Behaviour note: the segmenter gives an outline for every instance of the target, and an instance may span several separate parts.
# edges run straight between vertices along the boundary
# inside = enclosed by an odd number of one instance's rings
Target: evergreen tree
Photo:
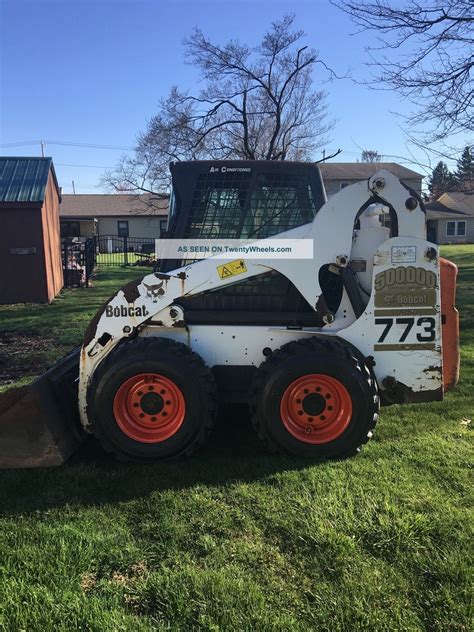
[[[474,152],[473,147],[466,146],[460,158],[457,162],[457,167],[455,172],[456,188],[461,191],[474,191]]]
[[[440,161],[433,170],[432,174],[429,178],[428,183],[428,188],[430,192],[430,200],[436,200],[444,193],[451,190],[455,187],[455,180],[453,175],[449,170],[447,166],[444,162]]]

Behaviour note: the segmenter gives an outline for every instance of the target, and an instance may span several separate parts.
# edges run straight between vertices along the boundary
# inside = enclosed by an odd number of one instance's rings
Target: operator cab
[[[311,222],[327,199],[322,178],[318,167],[312,163],[276,161],[194,161],[171,163],[172,191],[167,237],[175,239],[263,239]],[[303,326],[323,326],[321,315],[310,305],[288,278],[276,271],[269,272],[219,288],[175,300],[185,311],[187,323],[202,324],[210,322],[216,324],[255,324]],[[330,287],[327,300],[332,309],[337,309],[342,295],[342,286],[339,278],[325,269],[319,273],[321,285]],[[180,260],[164,260],[158,263],[157,270],[167,272],[191,263],[190,259]]]
[[[172,192],[167,236],[174,239],[261,239],[275,235],[312,221],[317,212],[327,202],[323,181],[318,167],[312,163],[273,161],[195,161],[170,163],[172,178]],[[181,266],[181,261],[169,261],[160,266],[162,271],[168,271]]]

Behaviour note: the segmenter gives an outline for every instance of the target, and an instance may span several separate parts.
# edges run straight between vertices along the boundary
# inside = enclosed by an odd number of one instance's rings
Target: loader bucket
[[[28,386],[13,388],[0,395],[0,469],[44,467],[56,466],[65,462],[72,453],[76,451],[83,440],[84,435],[80,425],[77,404],[77,381],[79,369],[79,357],[80,349],[76,349]]]

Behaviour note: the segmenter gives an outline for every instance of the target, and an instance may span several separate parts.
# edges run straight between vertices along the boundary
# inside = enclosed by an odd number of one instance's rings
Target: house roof
[[[169,203],[169,198],[164,196],[145,194],[63,194],[60,209],[60,218],[87,218],[145,216],[167,216]]]
[[[456,192],[447,192],[442,195],[434,202],[426,204],[428,215],[432,214],[433,219],[445,216],[453,216],[457,215],[462,216],[469,216],[474,217],[474,193]]]
[[[422,179],[423,175],[396,163],[390,162],[367,163],[361,162],[352,163],[348,162],[325,162],[318,164],[324,180],[332,179],[343,180],[362,180],[367,179],[376,173],[379,169],[386,169],[396,176],[401,179]]]
[[[50,170],[59,196],[60,196],[60,190],[58,185],[53,163],[52,158],[32,157],[0,157],[0,203],[40,203],[44,201],[45,193]]]

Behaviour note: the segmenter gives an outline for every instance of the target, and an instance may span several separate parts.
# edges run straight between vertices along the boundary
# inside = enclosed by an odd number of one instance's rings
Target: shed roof
[[[50,170],[59,196],[60,190],[57,181],[52,158],[48,157],[0,157],[0,203],[15,203],[19,202],[24,203],[31,202],[36,203],[43,202],[49,174]]]
[[[93,218],[122,216],[126,217],[135,216],[167,216],[168,212],[169,198],[165,196],[146,194],[63,194],[60,209],[60,218],[74,218],[89,217]]]
[[[318,164],[324,179],[357,180],[362,180],[367,179],[376,173],[379,169],[385,169],[389,171],[397,177],[403,179],[422,179],[423,175],[396,163],[390,162],[365,163],[361,162],[352,163],[348,162],[325,162]]]

